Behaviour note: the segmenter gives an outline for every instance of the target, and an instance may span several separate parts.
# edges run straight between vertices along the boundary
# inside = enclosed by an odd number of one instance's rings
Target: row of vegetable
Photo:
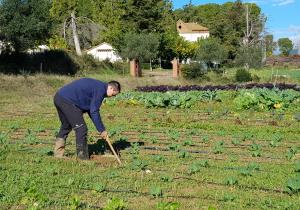
[[[140,92],[125,92],[111,99],[106,100],[105,103],[109,105],[114,105],[120,102],[133,105],[143,105],[147,107],[159,107],[164,108],[168,107],[175,108],[186,108],[197,107],[197,104],[205,102],[233,102],[234,107],[237,109],[269,110],[274,109],[285,110],[291,107],[297,107],[300,102],[300,92],[291,89],[283,90],[276,88],[271,89],[263,88],[254,88],[252,89],[243,89],[236,91],[218,91],[214,90],[179,92],[181,91],[153,92],[146,93]]]

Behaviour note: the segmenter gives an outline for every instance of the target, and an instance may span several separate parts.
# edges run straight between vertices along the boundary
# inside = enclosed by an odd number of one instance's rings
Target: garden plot
[[[202,101],[198,104],[193,104],[190,108],[146,106],[140,102],[136,104],[131,99],[109,102],[103,106],[103,119],[109,129],[112,142],[120,154],[123,164],[119,166],[113,157],[103,155],[107,146],[104,142],[98,139],[92,124],[88,119],[89,135],[89,143],[95,150],[91,161],[76,161],[75,156],[74,133],[69,138],[67,148],[68,160],[58,160],[52,157],[53,140],[59,126],[54,108],[44,113],[42,109],[37,111],[19,110],[14,118],[11,112],[1,113],[1,124],[0,139],[1,147],[0,160],[1,164],[0,176],[2,180],[0,190],[0,207],[13,208],[17,206],[40,209],[71,208],[101,209],[112,204],[120,209],[126,206],[129,209],[144,209],[260,209],[278,208],[297,209],[300,204],[299,195],[299,144],[298,102],[294,101],[287,107],[256,110],[236,109],[229,101],[225,101],[224,95],[230,96],[235,94],[224,92],[220,93],[216,92],[221,101],[217,100]],[[242,123],[236,122],[237,117]]]

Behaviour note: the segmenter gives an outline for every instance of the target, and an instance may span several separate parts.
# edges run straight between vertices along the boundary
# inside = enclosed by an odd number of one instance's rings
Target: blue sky
[[[300,44],[300,0],[249,0],[247,1],[243,0],[243,2],[249,2],[258,4],[262,9],[262,11],[268,18],[266,27],[268,32],[274,35],[274,37],[277,41],[277,39],[283,37],[287,37],[293,40],[295,44]],[[209,3],[216,3],[221,4],[229,1],[223,0],[192,0],[192,5],[199,5]],[[191,0],[173,0],[173,4],[174,8],[182,8],[182,6],[188,4]]]

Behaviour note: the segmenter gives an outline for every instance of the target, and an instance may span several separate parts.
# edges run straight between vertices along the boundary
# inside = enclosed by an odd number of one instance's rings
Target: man
[[[87,127],[83,117],[83,113],[88,113],[101,137],[105,139],[108,134],[102,122],[99,112],[100,106],[105,97],[111,97],[117,95],[121,90],[120,82],[113,81],[106,83],[90,78],[82,78],[64,86],[54,95],[54,103],[58,113],[61,124],[60,130],[56,138],[54,153],[54,156],[59,158],[63,157],[66,139],[72,128],[75,132],[76,138],[76,145],[77,157],[84,160],[89,159],[87,139]]]

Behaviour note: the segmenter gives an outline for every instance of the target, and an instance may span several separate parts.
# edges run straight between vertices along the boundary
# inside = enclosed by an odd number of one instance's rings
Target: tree
[[[53,0],[52,5],[50,12],[53,19],[62,24],[63,22],[63,35],[67,44],[73,45],[74,44],[77,55],[82,55],[81,49],[82,47],[86,48],[91,46],[93,41],[99,37],[97,37],[100,27],[92,20],[93,16],[96,12],[96,6],[93,0],[89,0],[85,1],[81,0]],[[68,38],[67,35],[72,38]]]
[[[22,51],[33,47],[41,43],[45,43],[50,34],[52,23],[49,16],[49,10],[51,5],[50,1],[46,0],[4,0],[0,2],[0,36],[2,41],[7,43],[11,43],[15,51]]]
[[[273,35],[271,34],[269,34],[265,36],[264,39],[265,43],[266,51],[267,56],[271,56],[273,55],[273,51],[275,51],[277,46],[276,42],[273,41]]]
[[[227,55],[227,53],[224,46],[222,45],[218,39],[214,38],[210,37],[212,38],[204,39],[200,40],[200,46],[197,51],[196,53],[195,60],[201,61],[202,62],[206,64],[208,68],[212,68],[216,65],[218,68],[218,65],[222,63],[226,59]]]
[[[128,28],[132,29],[132,31],[139,33],[160,33],[170,26],[164,22],[169,19],[170,16],[172,16],[172,5],[170,0],[128,0],[126,6],[126,13],[122,16],[123,24]]]
[[[124,40],[124,45],[121,50],[120,53],[123,58],[127,58],[131,60],[136,59],[140,61],[148,61],[156,57],[158,52],[159,40],[158,35],[154,34],[145,34],[127,33],[125,36]]]
[[[262,66],[262,55],[263,57],[262,47],[259,45],[253,45],[251,46],[241,46],[237,53],[236,59],[235,61],[237,65],[237,66],[241,66],[245,68],[247,70],[250,68],[258,68]]]
[[[293,48],[293,44],[291,40],[288,38],[280,38],[278,41],[278,43],[279,49],[282,55],[287,56],[288,56],[290,52]]]
[[[186,22],[196,22],[208,28],[210,32],[210,36],[215,37],[221,40],[221,43],[225,46],[228,53],[228,59],[234,59],[238,51],[244,40],[249,43],[257,44],[261,39],[260,35],[264,28],[264,23],[266,20],[261,12],[261,9],[255,4],[250,4],[248,3],[244,4],[239,0],[233,2],[228,2],[221,5],[219,4],[207,4],[198,6],[188,5],[182,9],[178,9],[174,11],[176,19],[181,19]],[[246,5],[248,5],[248,12],[247,14]],[[246,19],[248,16],[248,25]],[[247,31],[247,24],[248,26],[248,34]]]

